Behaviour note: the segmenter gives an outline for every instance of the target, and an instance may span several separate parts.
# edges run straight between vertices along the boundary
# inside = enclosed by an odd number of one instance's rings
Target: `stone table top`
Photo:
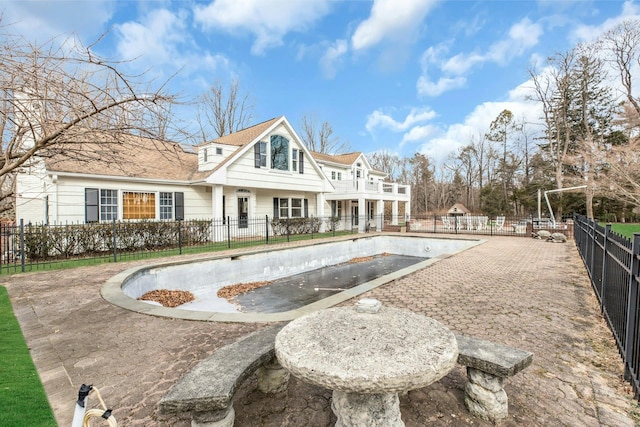
[[[407,310],[384,306],[377,313],[359,312],[353,307],[343,307],[321,310],[301,317],[289,323],[276,335],[275,350],[280,364],[301,380],[330,389],[353,393],[368,394],[400,392],[424,387],[442,378],[455,366],[458,354],[456,338],[452,332],[436,320]]]

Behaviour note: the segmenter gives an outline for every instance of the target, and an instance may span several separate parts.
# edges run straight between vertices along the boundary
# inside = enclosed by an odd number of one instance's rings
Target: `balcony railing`
[[[410,186],[406,185],[377,181],[379,182],[370,182],[364,179],[360,179],[358,180],[332,181],[337,194],[362,194],[371,196],[375,196],[386,195],[384,196],[395,195],[401,199],[408,199],[410,194]]]

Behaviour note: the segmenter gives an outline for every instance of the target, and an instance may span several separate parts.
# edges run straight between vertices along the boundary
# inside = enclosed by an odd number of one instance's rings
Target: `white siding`
[[[312,160],[309,155],[304,155],[304,173],[300,175],[299,171],[288,171],[274,170],[269,167],[255,168],[254,151],[253,146],[227,168],[226,186],[263,189],[285,190],[316,193],[324,191],[324,178],[319,170],[315,169],[312,164]],[[281,135],[289,140],[289,156],[291,162],[291,152],[293,148],[302,150],[302,146],[297,142],[287,130],[285,126],[279,126],[262,140],[268,142],[271,135]]]
[[[118,218],[122,218],[122,191],[128,191],[157,193],[162,192],[184,192],[184,205],[185,219],[192,219],[211,218],[211,192],[205,187],[195,187],[183,185],[157,184],[144,183],[132,181],[126,182],[97,179],[69,177],[59,177],[56,185],[51,185],[49,189],[49,219],[51,223],[85,223],[85,189],[90,188],[118,190],[118,207],[119,211]],[[156,205],[160,198],[156,195]],[[158,216],[158,208],[155,212]]]
[[[40,223],[44,223],[46,220],[45,216],[47,200],[48,188],[51,182],[47,177],[41,165],[26,168],[29,174],[20,173],[16,177],[16,219],[18,222],[22,219],[25,224],[31,223],[33,224]]]

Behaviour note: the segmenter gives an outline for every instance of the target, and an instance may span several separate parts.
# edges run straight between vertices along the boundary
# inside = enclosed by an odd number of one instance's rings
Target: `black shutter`
[[[279,218],[279,200],[278,198],[274,198],[273,201],[274,214],[273,215],[274,218]]]
[[[254,145],[254,164],[255,168],[259,168],[261,167],[260,142],[259,142]]]
[[[304,217],[307,218],[308,218],[308,199],[305,198],[304,201]]]
[[[175,211],[175,220],[184,220],[184,193],[182,192],[176,192],[174,193],[175,205],[174,207]]]
[[[299,151],[299,173],[302,174],[304,173],[304,153],[301,151]]]
[[[98,222],[99,220],[99,189],[91,188],[85,188],[85,223]]]

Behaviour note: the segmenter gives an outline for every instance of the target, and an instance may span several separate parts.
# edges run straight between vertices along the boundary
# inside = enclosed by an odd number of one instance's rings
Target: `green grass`
[[[56,422],[31,357],[17,320],[14,315],[7,291],[5,287],[0,286],[0,355],[2,359],[0,363],[0,426],[24,427],[51,426],[56,426]]]
[[[640,233],[640,224],[634,223],[612,223],[612,231],[617,233],[630,239],[632,239],[634,233]]]

